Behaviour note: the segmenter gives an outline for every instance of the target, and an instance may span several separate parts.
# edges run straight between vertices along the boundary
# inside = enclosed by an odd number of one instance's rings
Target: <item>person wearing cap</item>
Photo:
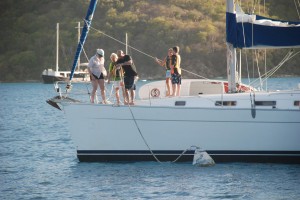
[[[135,91],[136,88],[135,83],[135,77],[137,77],[137,73],[134,67],[133,68],[133,64],[131,56],[124,54],[122,50],[119,50],[117,51],[118,59],[116,63],[117,68],[123,67],[122,68],[124,72],[124,77],[125,93],[125,97],[124,104],[134,105]],[[129,94],[130,92],[130,96]]]
[[[99,85],[101,92],[102,102],[103,104],[107,104],[105,92],[104,78],[107,74],[106,70],[104,66],[104,50],[102,49],[98,49],[97,48],[96,53],[89,61],[88,67],[88,71],[90,75],[90,77],[92,84],[93,89],[92,90],[91,99],[91,103],[94,103],[94,101],[96,93],[98,86]]]
[[[171,63],[171,71],[172,89],[172,95],[170,96],[180,96],[181,84],[182,77],[181,72],[181,66],[180,68],[181,61],[181,57],[179,53],[179,48],[180,47],[176,46],[171,49],[173,49],[173,53]]]

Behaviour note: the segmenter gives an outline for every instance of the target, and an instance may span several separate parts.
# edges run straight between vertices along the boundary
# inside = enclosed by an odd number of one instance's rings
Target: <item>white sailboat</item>
[[[71,71],[59,71],[59,23],[57,23],[56,30],[57,28],[56,47],[56,63],[55,70],[51,69],[53,68],[46,69],[42,72],[42,76],[41,74],[44,83],[53,83],[57,81],[68,81],[70,77]],[[84,70],[87,68],[87,64],[89,63],[80,63],[80,61],[79,60],[78,65],[79,65],[78,70],[77,69],[74,73],[73,81],[76,82],[89,82],[90,80],[89,74],[87,70]],[[78,22],[78,38],[80,35],[80,22]]]
[[[227,82],[212,80],[196,80],[192,79],[184,80],[182,84],[182,92],[180,97],[163,97],[164,81],[150,83],[146,84],[139,89],[139,98],[135,102],[134,106],[123,105],[119,106],[98,104],[93,104],[73,99],[67,88],[65,93],[56,85],[59,95],[47,101],[58,108],[63,110],[68,121],[72,138],[76,146],[79,161],[97,162],[116,161],[192,161],[196,148],[203,148],[217,162],[266,162],[289,163],[300,163],[300,90],[278,91],[256,91],[246,86],[247,90],[239,92],[236,80],[236,48],[241,44],[235,43],[240,39],[235,28],[254,27],[254,22],[244,21],[238,23],[235,12],[233,0],[227,0],[227,8],[228,82],[228,91],[226,87]],[[279,46],[271,44],[259,43],[254,46],[255,42],[250,40],[250,46],[242,41],[240,48],[255,48],[259,46]],[[300,42],[298,38],[295,44],[286,43],[282,40],[280,46],[299,46]],[[89,10],[94,12],[97,0],[92,0]],[[249,37],[244,33],[239,32],[248,43]],[[85,26],[87,34],[91,21],[87,21]],[[91,19],[93,14],[88,12],[86,20]],[[296,31],[299,37],[299,27]],[[256,33],[251,28],[250,33]],[[85,43],[81,41],[79,46]]]

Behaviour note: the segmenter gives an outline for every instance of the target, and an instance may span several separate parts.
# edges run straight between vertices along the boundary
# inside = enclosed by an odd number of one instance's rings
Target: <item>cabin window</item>
[[[294,101],[294,106],[300,106],[300,101]]]
[[[276,106],[276,101],[255,101],[255,105],[258,106]]]
[[[215,104],[215,106],[236,106],[237,102],[235,101],[216,101]]]
[[[185,106],[186,105],[186,101],[176,101],[175,104],[175,106]]]

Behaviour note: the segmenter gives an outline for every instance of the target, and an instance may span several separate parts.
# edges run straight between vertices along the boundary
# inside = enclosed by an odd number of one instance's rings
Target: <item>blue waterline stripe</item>
[[[218,151],[207,151],[208,154],[213,158],[215,162],[219,163],[232,162],[244,162],[267,163],[297,164],[300,164],[300,151],[229,151],[223,150],[225,151],[216,150]],[[155,161],[154,157],[149,151],[143,150],[144,151],[139,150],[125,151],[119,150],[115,151],[95,150],[77,150],[77,156],[80,162],[126,162],[149,161]],[[181,155],[182,151],[175,150],[177,151],[152,151],[158,159],[163,162],[168,162],[173,161],[178,158],[179,155]],[[180,158],[177,162],[189,162],[193,161],[194,151],[187,151]]]
[[[213,155],[275,155],[298,156],[300,156],[300,151],[229,151],[223,150],[225,151],[217,150],[210,150],[212,151],[207,151],[208,154]],[[125,151],[119,150],[114,151],[110,150],[77,150],[77,154],[80,155],[151,155],[151,153],[147,150],[139,151],[141,150],[123,150]],[[178,155],[182,153],[184,151],[153,151],[154,154],[159,155]],[[193,155],[195,151],[187,151],[183,154],[186,155]]]
[[[285,122],[279,121],[274,122],[272,121],[232,121],[226,120],[228,121],[222,120],[215,121],[209,120],[183,120],[185,119],[179,120],[165,120],[147,119],[141,119],[137,118],[134,120],[138,121],[142,121],[157,122],[157,121],[164,122],[181,122],[202,123],[254,123],[252,124],[259,123],[264,123],[275,124],[279,123],[286,124],[300,124],[300,121],[296,122],[292,122],[286,121]],[[130,119],[112,118],[91,118],[89,119],[103,120],[107,120],[124,121],[131,121],[134,119]]]

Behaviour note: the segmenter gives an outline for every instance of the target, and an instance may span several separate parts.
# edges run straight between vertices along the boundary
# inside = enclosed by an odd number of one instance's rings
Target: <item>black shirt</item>
[[[127,77],[133,76],[137,76],[137,72],[136,71],[133,67],[132,65],[123,65],[122,68],[124,72],[124,76]],[[121,64],[129,61],[132,60],[130,56],[128,55],[123,56],[125,57],[121,57],[117,60],[116,64]]]

